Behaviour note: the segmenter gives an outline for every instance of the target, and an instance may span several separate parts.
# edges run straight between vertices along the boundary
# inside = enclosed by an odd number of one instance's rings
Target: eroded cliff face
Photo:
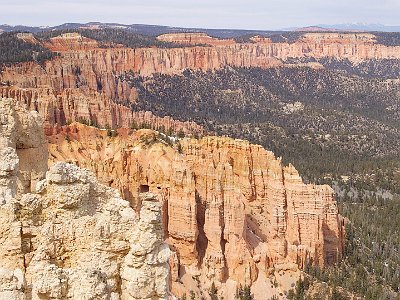
[[[179,44],[184,45],[208,45],[212,46],[223,45],[231,45],[237,43],[232,39],[220,39],[212,37],[204,33],[175,33],[171,34],[163,34],[158,36],[157,39],[158,40],[166,42],[170,42]]]
[[[377,44],[373,34],[310,33],[293,43],[273,43],[270,39],[260,38],[252,38],[253,43],[239,44],[231,40],[219,40],[200,34],[163,35],[159,39],[191,43],[206,42],[212,45],[205,47],[187,47],[167,49],[162,48],[144,48],[132,49],[119,46],[112,48],[100,48],[97,42],[76,34],[71,34],[54,38],[44,44],[48,48],[59,53],[59,56],[41,65],[34,63],[25,63],[7,67],[0,73],[0,96],[14,98],[29,105],[30,109],[38,110],[48,125],[56,124],[63,125],[70,121],[86,120],[103,127],[107,125],[114,127],[122,126],[127,127],[141,118],[133,112],[138,92],[122,79],[126,72],[133,72],[147,77],[155,73],[170,74],[179,74],[186,69],[208,71],[230,66],[237,67],[259,67],[266,68],[283,66],[289,58],[316,58],[331,57],[337,59],[348,59],[354,63],[370,59],[400,59],[400,47],[394,47]],[[159,124],[168,125],[176,132],[181,129],[188,133],[201,133],[202,128],[191,122],[184,122],[152,116],[145,119],[155,127]],[[6,86],[8,81],[12,86]]]
[[[8,153],[15,153],[11,156],[17,155],[18,159],[18,172],[14,172],[14,167],[10,167],[13,163],[6,168],[11,168],[3,171],[11,172],[14,176],[16,186],[9,190],[14,196],[17,192],[22,193],[31,192],[35,187],[38,181],[42,179],[47,169],[47,160],[48,156],[46,139],[42,129],[42,122],[37,112],[32,112],[28,115],[25,110],[19,106],[15,106],[13,101],[0,98],[0,151],[4,151]],[[0,157],[7,157],[7,155],[1,155]]]
[[[293,166],[283,166],[280,160],[260,146],[243,141],[220,137],[206,137],[200,140],[186,139],[179,141],[178,152],[160,139],[155,132],[148,130],[136,131],[121,129],[117,137],[109,138],[104,131],[78,124],[73,124],[58,130],[57,134],[50,137],[50,161],[67,160],[83,167],[91,169],[101,181],[118,189],[130,202],[132,207],[140,207],[140,202],[136,196],[138,191],[145,190],[158,194],[163,206],[163,218],[167,240],[174,250],[171,262],[173,291],[180,296],[185,291],[193,290],[199,293],[206,291],[212,282],[216,283],[225,299],[232,299],[238,283],[252,285],[254,294],[262,298],[262,282],[268,282],[275,272],[295,270],[308,262],[322,267],[340,260],[343,248],[343,225],[332,190],[329,186],[304,184]],[[277,291],[269,291],[271,296]],[[198,284],[191,278],[197,278]]]
[[[123,200],[117,191],[99,183],[91,173],[76,166],[62,162],[55,163],[47,173],[47,147],[40,118],[37,113],[29,113],[17,106],[13,100],[0,98],[0,293],[0,299],[167,299],[169,287],[169,268],[167,262],[169,258],[169,247],[163,241],[161,206],[153,194],[142,194],[140,216],[136,214],[127,201]]]
[[[0,97],[6,97],[15,99],[20,103],[27,106],[31,110],[38,111],[44,120],[45,133],[49,133],[55,125],[61,126],[71,122],[77,121],[102,127],[111,127],[109,128],[139,126],[145,124],[153,128],[163,128],[167,131],[170,130],[175,133],[182,131],[186,134],[203,134],[205,131],[203,127],[193,122],[187,122],[176,120],[168,116],[162,117],[157,116],[149,111],[132,111],[130,107],[127,103],[120,103],[111,99],[102,93],[88,89],[82,90],[78,88],[68,89],[63,90],[58,93],[53,89],[48,87],[38,88],[20,88],[15,87],[0,87]]]
[[[130,127],[134,124],[145,124],[154,128],[162,128],[176,132],[182,131],[188,134],[202,134],[204,129],[193,122],[183,122],[167,117],[159,117],[147,111],[132,111],[137,97],[137,92],[118,77],[126,71],[131,70],[130,64],[135,60],[128,56],[135,52],[135,49],[120,48],[111,49],[109,53],[104,52],[105,49],[99,48],[97,42],[80,36],[75,33],[53,38],[44,45],[53,51],[59,52],[60,56],[42,65],[34,63],[23,63],[6,68],[0,74],[0,97],[15,99],[24,104],[30,109],[38,111],[44,120],[46,129],[51,129],[55,124],[62,125],[75,121],[79,121],[104,127]],[[6,84],[8,81],[12,86]]]
[[[317,58],[330,57],[338,59],[349,59],[353,64],[363,60],[400,58],[400,47],[391,47],[377,44],[373,34],[308,33],[294,43],[272,43],[270,39],[257,37],[252,39],[253,43],[239,44],[231,40],[218,40],[203,34],[187,34],[163,35],[160,39],[190,44],[206,42],[212,46],[202,47],[188,47],[168,49],[152,48],[131,49],[120,46],[113,48],[100,48],[97,42],[76,34],[69,34],[51,39],[43,45],[61,55],[41,65],[34,63],[25,63],[6,67],[0,74],[0,96],[13,98],[28,105],[30,109],[37,110],[45,121],[46,128],[50,129],[55,124],[62,125],[74,121],[84,121],[104,127],[108,125],[112,127],[129,127],[134,123],[146,123],[155,128],[162,126],[167,130],[171,128],[175,132],[182,130],[187,133],[202,134],[204,129],[192,122],[182,122],[168,118],[161,118],[148,112],[133,112],[138,92],[122,79],[126,72],[134,72],[143,76],[150,76],[155,73],[170,74],[179,74],[186,69],[208,71],[228,66],[241,67],[277,67],[285,65],[288,58]]]

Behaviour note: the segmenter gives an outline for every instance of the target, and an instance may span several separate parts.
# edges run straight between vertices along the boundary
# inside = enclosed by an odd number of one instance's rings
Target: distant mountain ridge
[[[380,24],[376,24],[354,23],[347,23],[345,24],[339,24],[329,25],[323,24],[317,25],[317,26],[329,29],[343,30],[346,31],[372,31],[391,32],[400,32],[400,27],[399,25],[395,26],[392,26]]]
[[[282,33],[286,31],[315,32],[340,31],[369,31],[392,32],[400,32],[400,26],[388,26],[380,24],[363,24],[359,23],[337,24],[332,25],[322,24],[304,27],[293,27],[280,30],[260,30],[238,29],[218,29],[196,28],[186,28],[160,25],[134,24],[130,25],[115,23],[88,22],[90,23],[66,23],[54,26],[29,26],[19,25],[13,26],[5,24],[0,25],[0,35],[2,32],[19,31],[23,31],[35,33],[43,31],[81,29],[101,29],[108,28],[128,30],[143,35],[156,36],[168,33],[191,32],[203,32],[211,36],[222,38],[234,38],[247,35],[269,35],[273,33]]]
[[[284,31],[253,30],[229,29],[217,29],[195,28],[190,28],[174,27],[159,25],[135,24],[128,25],[116,23],[88,22],[90,23],[66,23],[59,25],[46,27],[42,26],[38,27],[22,26],[24,25],[11,26],[6,24],[0,25],[0,32],[21,31],[25,31],[34,33],[44,31],[78,29],[101,29],[108,28],[129,30],[139,34],[146,35],[155,36],[168,33],[191,32],[202,32],[211,36],[215,36],[221,38],[231,38],[248,35],[279,33]]]
[[[347,23],[343,24],[335,24],[331,25],[327,24],[320,24],[311,26],[303,27],[297,27],[282,29],[288,31],[349,31],[353,32],[357,31],[380,32],[400,32],[400,26],[390,26],[379,24],[375,24],[353,23]]]

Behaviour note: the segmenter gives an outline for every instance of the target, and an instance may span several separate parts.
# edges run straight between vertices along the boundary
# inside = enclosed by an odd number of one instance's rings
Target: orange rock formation
[[[159,117],[148,111],[133,111],[125,104],[113,101],[103,93],[87,89],[83,91],[80,89],[67,89],[63,90],[58,93],[50,87],[30,88],[4,87],[0,89],[0,97],[6,97],[15,99],[24,104],[30,109],[38,111],[44,119],[46,132],[48,133],[52,131],[55,124],[61,126],[69,122],[78,121],[92,124],[96,124],[102,127],[130,127],[135,124],[139,126],[145,124],[153,128],[162,128],[166,130],[171,130],[176,133],[182,130],[186,134],[192,133],[202,135],[204,132],[204,128],[193,122],[184,122],[168,117]]]
[[[211,37],[204,33],[174,33],[172,34],[164,34],[157,37],[158,40],[166,42],[171,42],[179,44],[188,45],[209,45],[213,46],[222,45],[231,45],[236,43],[233,39],[220,39]]]
[[[267,277],[276,266],[297,264],[301,266],[308,262],[321,266],[335,262],[341,257],[343,248],[343,225],[332,190],[329,186],[304,184],[293,166],[283,166],[280,160],[260,146],[229,138],[207,137],[200,140],[186,139],[180,141],[181,154],[158,138],[154,131],[146,130],[134,131],[121,128],[117,137],[108,138],[106,132],[79,124],[73,124],[67,127],[59,128],[57,133],[49,137],[50,141],[49,149],[51,162],[66,160],[93,171],[101,181],[118,189],[135,209],[139,207],[138,193],[149,190],[159,196],[163,203],[163,215],[167,239],[175,253],[171,262],[174,293],[185,291],[181,279],[189,274],[198,278],[199,282],[207,286],[212,282],[222,283],[226,281],[252,285],[260,276]]]
[[[50,39],[49,41],[45,42],[45,46],[52,51],[56,52],[60,52],[72,50],[86,50],[98,48],[99,46],[98,42],[94,40],[82,36],[78,33],[65,33],[61,35]]]

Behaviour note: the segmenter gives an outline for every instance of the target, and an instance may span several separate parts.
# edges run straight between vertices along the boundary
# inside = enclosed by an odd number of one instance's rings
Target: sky
[[[231,0],[203,0],[199,1],[181,0],[56,0],[0,0],[0,24],[40,26],[51,26],[69,22],[87,23],[92,21],[105,22],[112,22],[126,24],[148,24],[187,27],[248,29],[269,30],[323,24],[358,23],[393,25],[400,25],[400,0],[249,0],[245,1]]]

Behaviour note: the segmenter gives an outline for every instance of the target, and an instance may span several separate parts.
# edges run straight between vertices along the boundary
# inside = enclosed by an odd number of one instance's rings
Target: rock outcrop
[[[34,190],[37,182],[44,177],[44,175],[47,170],[47,159],[48,155],[47,148],[47,142],[42,127],[43,125],[38,113],[34,111],[29,114],[19,106],[15,106],[13,101],[0,98],[0,149],[2,161],[2,165],[1,169],[2,173],[1,177],[8,178],[13,178],[9,183],[13,182],[11,187],[4,190],[4,193],[13,193],[14,196],[16,192],[25,193]],[[7,181],[2,179],[0,186],[5,186]],[[18,173],[16,171],[18,166]]]
[[[229,290],[235,289],[235,284],[256,284],[262,278],[267,278],[277,270],[292,270],[295,265],[302,267],[306,262],[322,267],[336,262],[340,259],[343,249],[343,225],[332,190],[329,186],[305,184],[293,166],[285,166],[270,152],[261,147],[244,141],[227,138],[207,137],[200,140],[186,139],[179,141],[178,152],[162,141],[163,137],[150,130],[135,131],[120,129],[117,137],[109,138],[104,131],[78,124],[73,124],[59,130],[58,134],[50,137],[50,161],[66,160],[92,170],[101,181],[118,189],[130,202],[132,207],[140,207],[137,193],[144,190],[158,194],[163,206],[163,219],[166,237],[174,252],[170,262],[172,269],[173,291],[178,294],[197,288],[192,278],[197,278],[200,286],[198,292],[205,291],[213,281],[222,290],[226,289],[225,299],[229,299]]]
[[[60,35],[52,38],[45,42],[45,46],[52,51],[56,52],[60,52],[72,50],[88,50],[98,48],[99,46],[98,42],[94,40],[84,37],[81,34],[72,32],[73,33],[65,33]]]
[[[169,271],[167,263],[170,255],[170,250],[168,245],[162,242],[164,233],[163,231],[161,213],[161,205],[154,196],[153,194],[142,194],[141,199],[140,219],[132,234],[130,251],[125,257],[121,267],[121,300],[136,299],[165,299],[167,295],[169,278]]]
[[[212,46],[223,45],[231,45],[237,43],[232,39],[220,39],[212,37],[204,33],[172,33],[170,34],[163,34],[157,37],[157,40],[175,43],[183,45],[208,45]]]
[[[55,163],[45,175],[47,163],[47,149],[42,147],[46,145],[40,119],[37,113],[29,113],[15,106],[14,100],[0,99],[0,106],[0,221],[0,299],[147,299],[167,299],[169,287],[168,270],[169,248],[163,241],[161,207],[154,195],[148,193],[141,196],[141,205],[140,216],[136,214],[127,201],[123,200],[117,191],[99,183],[91,173],[76,166],[62,162]]]

